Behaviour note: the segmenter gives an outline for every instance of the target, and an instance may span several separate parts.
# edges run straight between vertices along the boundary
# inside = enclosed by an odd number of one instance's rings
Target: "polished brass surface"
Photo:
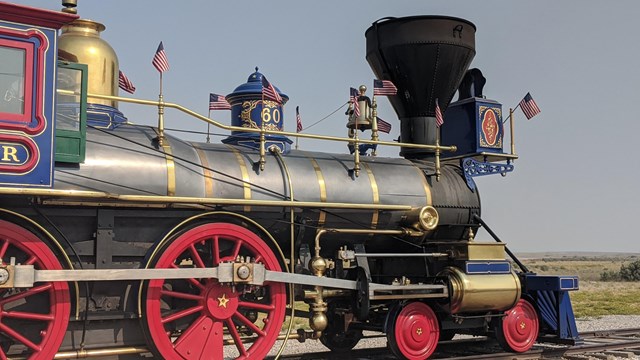
[[[171,147],[166,139],[159,144],[162,148],[162,150],[165,155],[166,164],[167,172],[167,196],[175,196],[176,192],[176,185],[175,162],[172,153]],[[160,139],[162,138],[159,129],[157,130],[158,138]]]
[[[445,244],[440,244],[438,248],[441,251],[453,251],[452,256],[458,260],[493,260],[502,261],[506,258],[505,243],[489,242],[478,242],[474,241],[472,242],[451,243]]]
[[[310,160],[314,169],[317,178],[320,191],[320,201],[325,204],[327,200],[327,196],[326,183],[324,177],[318,163],[315,158],[308,157]],[[319,213],[317,226],[322,227],[326,220],[326,211],[320,211]]]
[[[164,102],[164,107],[173,108],[214,126],[226,130],[259,133],[260,129],[247,128],[227,125],[218,122],[189,109],[177,104]],[[396,142],[380,141],[376,141],[360,139],[359,142],[366,144],[376,144],[385,146],[414,148],[419,149],[449,151],[453,152],[457,151],[457,146],[448,146],[417,144]],[[340,137],[280,131],[274,131],[266,130],[265,134],[276,134],[285,136],[343,142],[353,142],[353,139]],[[92,98],[117,101],[157,107],[159,101],[154,101],[130,98],[89,93],[87,97]],[[67,95],[80,95],[72,91],[57,89],[57,93]]]
[[[450,302],[447,310],[452,314],[493,311],[503,311],[511,308],[519,301],[521,293],[521,285],[516,273],[502,274],[493,274],[469,275],[464,273],[461,269],[454,267],[447,267],[437,276],[447,277],[450,284]]]
[[[252,195],[251,192],[251,184],[247,167],[241,153],[233,146],[228,146],[233,152],[239,165],[241,171],[243,186],[244,200],[251,200]],[[245,206],[243,211],[247,212],[251,211],[251,206]]]
[[[213,171],[211,171],[211,166],[205,153],[203,149],[197,147],[193,147],[195,148],[201,163],[203,172],[205,189],[205,197],[214,197],[214,184]]]
[[[416,230],[421,231],[429,231],[433,230],[437,227],[439,220],[439,216],[437,211],[434,207],[430,206],[424,206],[424,207],[413,209],[404,216],[402,221],[404,225],[409,226]]]
[[[416,167],[415,168],[419,174],[419,178],[420,178],[424,189],[425,195],[425,201],[427,206],[431,206],[433,202],[432,198],[431,189],[431,188],[428,183],[424,173],[420,168]]]
[[[509,126],[510,124],[510,129],[511,155],[516,155],[515,149],[514,130],[513,112],[514,112],[512,108],[510,108],[509,111],[509,117],[510,121]]]
[[[372,204],[379,204],[380,199],[379,194],[379,189],[373,172],[367,163],[362,163],[368,175],[370,183],[372,194]],[[371,229],[376,229],[378,224],[379,216],[379,211],[375,210],[372,215],[371,225]]]
[[[57,352],[53,359],[76,359],[96,357],[103,357],[123,355],[150,353],[150,350],[147,348],[142,346],[130,347],[109,348],[97,349],[81,349],[72,351]]]
[[[59,50],[69,55],[72,61],[88,65],[88,93],[110,96],[118,95],[119,64],[117,56],[113,48],[104,40],[100,36],[100,32],[105,30],[105,25],[86,19],[78,19],[69,24],[63,26],[61,30],[61,34],[58,39],[58,46]],[[117,107],[117,101],[114,99],[104,99],[94,98],[89,102]]]

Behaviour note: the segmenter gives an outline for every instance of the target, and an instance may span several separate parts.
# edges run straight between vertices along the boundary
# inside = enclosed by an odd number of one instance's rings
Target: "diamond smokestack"
[[[416,144],[435,144],[436,139],[435,112],[435,102],[438,98],[441,111],[445,112],[459,84],[475,55],[475,25],[463,19],[443,16],[414,16],[401,18],[387,18],[376,21],[366,32],[366,58],[378,79],[392,80],[398,89],[398,94],[389,98],[401,122],[401,141]],[[401,155],[407,158],[423,159],[432,156],[430,152],[420,149],[402,148]]]

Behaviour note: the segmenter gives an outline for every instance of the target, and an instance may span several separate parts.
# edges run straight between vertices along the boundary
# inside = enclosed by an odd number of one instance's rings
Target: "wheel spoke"
[[[259,263],[261,261],[262,261],[263,258],[261,254],[259,254],[254,258],[254,262]]]
[[[35,344],[25,337],[14,330],[10,328],[4,324],[0,323],[0,330],[16,340],[17,340],[25,345],[35,351],[40,351],[41,347]]]
[[[194,307],[185,309],[162,318],[161,323],[164,324],[175,321],[176,320],[189,315],[202,311],[203,307],[204,306],[200,305]]]
[[[13,311],[3,311],[2,314],[3,317],[7,317],[21,319],[39,321],[51,321],[55,319],[54,314],[45,314],[25,312]]]
[[[8,360],[8,359],[4,351],[0,348],[0,360]]]
[[[198,253],[194,245],[192,243],[189,248],[192,255],[192,258],[197,267],[202,268],[206,267],[202,259]]]
[[[53,287],[53,283],[46,283],[46,284],[32,288],[14,295],[9,296],[1,300],[0,301],[0,306],[13,302],[17,300],[23,299],[29,296],[37,294],[49,290]]]
[[[234,315],[237,319],[238,320],[244,324],[256,333],[261,336],[265,336],[266,334],[252,322],[245,317],[245,316],[240,313],[236,311]]]
[[[219,236],[215,235],[212,240],[212,247],[213,261],[213,265],[216,266],[220,263],[220,259],[219,240]]]
[[[231,319],[227,319],[225,322],[230,334],[234,340],[236,347],[242,356],[246,356],[247,354],[246,350],[238,332],[235,326],[235,325]]]
[[[32,255],[29,259],[24,262],[25,265],[32,265],[37,261],[37,257],[34,255]]]
[[[6,250],[7,250],[10,243],[8,239],[5,239],[3,243],[1,248],[0,249],[0,258],[4,258],[5,254],[6,254]]]
[[[186,293],[167,290],[163,289],[162,291],[161,289],[161,295],[177,298],[197,301],[202,300],[202,296],[200,295]]]
[[[238,307],[248,308],[253,309],[270,311],[275,309],[275,306],[270,304],[265,304],[249,302],[238,302]]]

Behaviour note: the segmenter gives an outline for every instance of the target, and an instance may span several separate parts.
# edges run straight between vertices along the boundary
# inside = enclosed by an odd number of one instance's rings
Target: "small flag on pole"
[[[136,88],[135,87],[125,74],[121,71],[119,71],[119,88],[131,94],[135,92]]]
[[[296,106],[296,121],[297,125],[296,130],[297,133],[301,132],[303,130],[303,126],[301,120],[301,118],[299,112],[299,106]]]
[[[351,101],[353,105],[354,115],[357,117],[361,116],[360,115],[360,110],[358,101],[359,95],[358,91],[354,88],[350,88],[350,101]]]
[[[439,108],[439,103],[437,98],[436,101],[436,107],[435,112],[436,124],[438,128],[442,126],[444,122],[440,107]]]
[[[387,80],[374,80],[373,89],[374,96],[379,95],[383,96],[387,96],[396,95],[397,93],[397,89],[395,85],[391,81]]]
[[[224,96],[212,93],[210,93],[209,110],[230,110],[231,108],[230,104],[229,104]]]
[[[377,118],[377,127],[379,131],[386,133],[390,133],[392,125],[389,123],[378,117]]]
[[[161,41],[159,45],[152,61],[153,66],[161,73],[165,72],[169,69],[169,65],[168,60],[165,53],[162,41]]]
[[[264,75],[262,77],[262,95],[266,98],[275,101],[280,104],[283,102],[282,98],[277,91],[273,85],[268,81]]]
[[[531,96],[529,92],[524,97],[519,104],[520,107],[528,120],[529,120],[542,111],[540,109],[534,100]]]

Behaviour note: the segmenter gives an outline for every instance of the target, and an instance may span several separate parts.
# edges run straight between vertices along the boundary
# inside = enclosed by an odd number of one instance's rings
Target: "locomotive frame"
[[[480,199],[464,160],[505,171],[516,156],[497,149],[479,149],[451,157],[442,153],[456,151],[466,135],[458,137],[451,121],[442,146],[434,121],[436,101],[405,101],[398,96],[390,98],[402,123],[401,143],[378,141],[375,99],[369,104],[362,87],[360,99],[350,104],[348,138],[284,132],[281,127],[268,131],[261,117],[254,119],[259,128],[224,125],[176,104],[115,96],[117,72],[107,79],[108,86],[88,94],[87,84],[96,85],[94,65],[67,44],[73,43],[70,27],[81,27],[106,51],[100,62],[117,64],[115,53],[96,36],[105,26],[72,15],[75,2],[67,0],[65,14],[0,2],[0,49],[22,47],[39,51],[25,51],[25,72],[36,71],[26,79],[24,98],[30,97],[16,124],[15,110],[0,110],[0,140],[4,162],[0,166],[0,358],[45,359],[95,357],[138,360],[150,353],[163,359],[265,358],[277,339],[318,339],[332,351],[349,351],[362,337],[362,330],[385,332],[392,352],[400,358],[419,359],[430,357],[440,340],[462,333],[493,336],[506,350],[525,352],[538,340],[572,343],[579,342],[568,293],[579,288],[575,276],[539,276],[528,271],[480,217]],[[400,89],[420,95],[414,83],[427,83],[431,98],[451,99],[474,55],[475,26],[466,20],[442,16],[417,16],[375,22],[367,32],[367,58],[378,77],[393,80]],[[222,144],[187,143],[164,132],[164,108],[173,108],[232,133]],[[396,52],[396,48],[418,43],[410,52],[431,61],[431,46],[438,46],[439,61],[451,65],[444,80],[420,79],[412,73],[418,60]],[[288,149],[287,136],[346,142],[354,150],[352,155],[313,153]],[[132,126],[115,105],[118,101],[158,107],[158,128]],[[246,100],[263,101],[256,86],[263,76],[257,70],[229,96],[234,107]],[[60,89],[62,63],[81,63],[70,66],[83,73],[74,90]],[[477,106],[494,106],[501,115],[498,102],[484,101],[479,94],[454,103],[465,114]],[[377,146],[400,146],[402,158],[382,158],[364,155]],[[79,134],[59,131],[55,126],[66,117],[77,117]],[[292,332],[293,320],[300,313],[309,319],[309,329]],[[479,242],[474,239],[482,226],[497,242]],[[358,130],[372,130],[372,140],[359,139]],[[65,157],[56,157],[54,149],[64,142]],[[508,162],[504,166],[487,163],[488,158]],[[83,134],[83,117],[91,122]],[[309,311],[295,308],[304,301]],[[520,268],[514,271],[508,257]],[[395,31],[419,38],[405,38]]]

